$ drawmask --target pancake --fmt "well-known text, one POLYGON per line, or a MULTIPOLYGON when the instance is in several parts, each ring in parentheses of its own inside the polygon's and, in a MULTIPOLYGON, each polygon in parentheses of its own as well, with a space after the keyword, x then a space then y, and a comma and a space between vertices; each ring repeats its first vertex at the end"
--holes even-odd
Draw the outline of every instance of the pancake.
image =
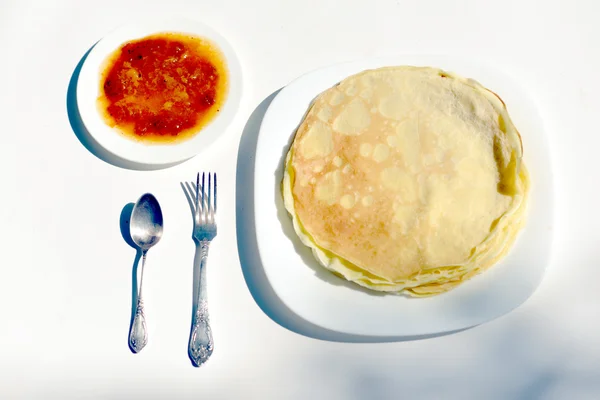
POLYGON ((347 78, 318 96, 300 124, 286 158, 283 185, 283 194, 285 205, 293 220, 295 231, 304 244, 310 247, 321 265, 346 279, 373 290, 401 293, 413 296, 428 296, 448 291, 499 261, 509 250, 523 224, 528 190, 528 176, 522 160, 522 142, 502 100, 477 82, 435 68, 402 66, 369 70, 347 78))

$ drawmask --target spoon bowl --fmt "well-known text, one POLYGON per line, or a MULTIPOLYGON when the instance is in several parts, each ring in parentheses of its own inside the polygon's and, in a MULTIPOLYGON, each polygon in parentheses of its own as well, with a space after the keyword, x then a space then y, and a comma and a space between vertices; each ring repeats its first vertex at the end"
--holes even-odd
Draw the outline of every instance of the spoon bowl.
POLYGON ((163 232, 163 218, 161 209, 157 200, 152 194, 146 193, 139 198, 132 211, 130 222, 130 230, 132 239, 137 246, 139 246, 142 251, 146 251, 157 243, 161 239, 163 232))

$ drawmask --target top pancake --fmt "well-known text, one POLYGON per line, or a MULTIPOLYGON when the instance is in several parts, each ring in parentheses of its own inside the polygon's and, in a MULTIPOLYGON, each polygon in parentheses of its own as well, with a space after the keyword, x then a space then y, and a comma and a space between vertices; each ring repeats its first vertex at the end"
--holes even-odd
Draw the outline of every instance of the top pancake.
POLYGON ((293 212, 304 231, 317 246, 386 281, 397 282, 430 269, 465 264, 483 242, 490 239, 500 218, 520 206, 519 169, 522 152, 520 139, 500 99, 477 83, 433 68, 390 67, 364 72, 350 77, 318 96, 298 129, 287 159, 286 173, 291 173, 291 193, 287 193, 286 206, 293 200, 293 212))

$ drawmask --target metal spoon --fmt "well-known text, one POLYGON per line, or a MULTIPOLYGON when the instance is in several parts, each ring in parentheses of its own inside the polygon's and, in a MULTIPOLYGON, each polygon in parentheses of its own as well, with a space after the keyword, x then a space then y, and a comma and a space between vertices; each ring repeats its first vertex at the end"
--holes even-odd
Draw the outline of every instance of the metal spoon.
POLYGON ((147 343, 147 330, 143 307, 142 294, 142 286, 145 262, 148 250, 158 242, 162 236, 163 230, 163 218, 159 203, 152 194, 146 193, 139 198, 133 208, 130 221, 130 231, 132 240, 142 250, 142 263, 137 302, 136 311, 133 322, 130 329, 129 344, 133 352, 137 353, 142 350, 147 343))

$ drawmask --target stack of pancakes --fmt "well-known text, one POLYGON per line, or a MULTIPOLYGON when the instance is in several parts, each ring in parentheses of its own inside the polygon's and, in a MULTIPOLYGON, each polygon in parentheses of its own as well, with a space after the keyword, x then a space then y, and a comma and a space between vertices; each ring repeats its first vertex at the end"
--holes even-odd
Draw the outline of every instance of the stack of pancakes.
POLYGON ((523 224, 528 184, 527 174, 522 161, 522 145, 520 137, 499 97, 476 82, 438 69, 421 67, 390 67, 366 71, 350 77, 317 97, 299 127, 286 159, 283 187, 285 205, 293 220, 296 233, 324 267, 360 285, 377 291, 400 292, 414 296, 429 296, 447 291, 494 264, 507 253, 523 224))

